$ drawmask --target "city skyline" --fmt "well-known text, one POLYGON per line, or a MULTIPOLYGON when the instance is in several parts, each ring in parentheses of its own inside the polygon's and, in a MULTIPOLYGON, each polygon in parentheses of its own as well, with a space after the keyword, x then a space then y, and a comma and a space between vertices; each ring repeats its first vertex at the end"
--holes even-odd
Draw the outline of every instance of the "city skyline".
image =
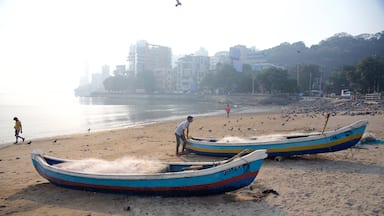
POLYGON ((343 31, 354 36, 365 33, 373 34, 384 30, 384 2, 380 0, 326 0, 322 1, 304 0, 281 1, 277 0, 261 1, 244 0, 236 1, 225 0, 221 1, 183 0, 182 6, 176 7, 174 0, 164 1, 149 0, 145 1, 77 1, 71 0, 59 1, 38 0, 34 1, 18 0, 0 0, 0 70, 3 76, 0 82, 0 92, 14 92, 16 83, 20 92, 43 92, 47 89, 53 91, 68 91, 79 85, 79 78, 86 73, 87 68, 91 71, 99 72, 102 65, 107 64, 111 66, 126 64, 130 45, 143 38, 150 43, 170 47, 174 55, 195 53, 200 47, 206 48, 210 57, 219 51, 226 51, 232 46, 240 44, 262 50, 276 46, 284 42, 293 43, 301 41, 308 47, 343 31))

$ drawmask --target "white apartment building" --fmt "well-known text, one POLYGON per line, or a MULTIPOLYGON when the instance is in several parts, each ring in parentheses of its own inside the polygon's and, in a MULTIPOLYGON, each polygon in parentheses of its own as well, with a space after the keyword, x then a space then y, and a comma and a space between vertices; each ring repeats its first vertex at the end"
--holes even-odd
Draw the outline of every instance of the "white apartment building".
POLYGON ((116 65, 116 69, 114 71, 114 75, 121 76, 126 75, 126 66, 124 65, 116 65))
POLYGON ((229 52, 227 51, 221 51, 216 53, 215 54, 215 55, 211 57, 210 58, 210 70, 216 70, 217 64, 230 64, 229 52))
POLYGON ((266 54, 263 52, 259 51, 254 48, 247 48, 246 46, 242 45, 237 45, 235 46, 230 48, 229 58, 231 63, 237 71, 241 72, 242 70, 242 65, 245 64, 251 65, 252 71, 259 71, 266 68, 273 67, 281 68, 282 67, 267 62, 266 54))
POLYGON ((176 69, 176 90, 184 92, 192 92, 196 91, 200 83, 204 77, 208 73, 210 66, 210 58, 207 56, 201 56, 187 55, 178 59, 176 69))
POLYGON ((138 73, 152 71, 153 72, 156 80, 157 88, 162 89, 168 89, 170 80, 172 80, 172 72, 172 52, 171 48, 164 46, 150 44, 144 40, 140 40, 135 44, 130 46, 129 55, 128 57, 129 67, 128 71, 132 71, 136 77, 138 73))

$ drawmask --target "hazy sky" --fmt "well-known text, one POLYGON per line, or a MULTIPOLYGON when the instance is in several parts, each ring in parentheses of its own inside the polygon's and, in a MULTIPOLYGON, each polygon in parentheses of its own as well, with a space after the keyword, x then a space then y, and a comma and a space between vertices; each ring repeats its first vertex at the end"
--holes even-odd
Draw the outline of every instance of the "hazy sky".
POLYGON ((353 35, 365 33, 376 33, 384 30, 384 0, 180 0, 183 6, 175 7, 176 0, 0 0, 0 92, 14 92, 27 93, 48 90, 52 92, 63 91, 72 91, 79 83, 80 77, 84 75, 87 67, 90 73, 100 72, 102 65, 109 64, 112 71, 117 64, 128 64, 126 60, 130 45, 141 39, 146 40, 150 43, 171 47, 174 54, 190 54, 203 47, 212 55, 218 51, 228 50, 232 46, 240 44, 261 49, 270 48, 284 42, 294 43, 302 40, 308 47, 343 31, 353 35))

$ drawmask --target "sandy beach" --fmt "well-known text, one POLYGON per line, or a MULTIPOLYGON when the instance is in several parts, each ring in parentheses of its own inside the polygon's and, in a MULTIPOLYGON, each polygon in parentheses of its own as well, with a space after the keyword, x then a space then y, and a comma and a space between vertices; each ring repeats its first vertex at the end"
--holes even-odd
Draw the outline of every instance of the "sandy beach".
MULTIPOLYGON (((232 192, 215 196, 166 198, 162 197, 143 197, 89 192, 67 189, 55 186, 39 176, 31 164, 30 153, 33 149, 41 149, 49 155, 71 159, 94 158, 113 160, 127 156, 143 159, 155 159, 163 161, 198 160, 218 160, 218 158, 206 157, 189 154, 180 158, 175 156, 174 129, 180 120, 176 120, 122 129, 102 131, 32 140, 32 144, 27 144, 28 140, 22 144, 10 145, 0 150, 0 215, 138 215, 205 215, 209 216, 226 215, 384 215, 384 145, 367 145, 338 152, 287 158, 281 161, 265 160, 257 179, 248 187, 232 192), (261 193, 268 189, 274 189, 279 195, 261 193)), ((223 116, 196 117, 190 127, 192 136, 209 137, 221 137, 230 136, 245 137, 276 133, 322 131, 326 118, 319 112, 311 112, 295 114, 290 113, 232 114, 227 118, 223 109, 223 116)), ((377 139, 384 139, 384 113, 382 109, 380 113, 360 115, 347 115, 337 112, 329 120, 325 130, 333 130, 362 119, 367 119, 369 123, 366 132, 375 135, 377 139)))

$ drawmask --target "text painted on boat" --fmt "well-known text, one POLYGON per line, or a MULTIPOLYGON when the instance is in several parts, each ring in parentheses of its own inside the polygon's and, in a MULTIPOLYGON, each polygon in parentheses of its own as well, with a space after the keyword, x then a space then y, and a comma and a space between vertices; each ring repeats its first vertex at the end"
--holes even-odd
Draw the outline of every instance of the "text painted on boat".
POLYGON ((232 173, 236 172, 240 169, 244 169, 242 170, 247 171, 249 170, 249 164, 243 164, 245 165, 234 167, 233 167, 224 171, 224 175, 228 175, 232 173))

